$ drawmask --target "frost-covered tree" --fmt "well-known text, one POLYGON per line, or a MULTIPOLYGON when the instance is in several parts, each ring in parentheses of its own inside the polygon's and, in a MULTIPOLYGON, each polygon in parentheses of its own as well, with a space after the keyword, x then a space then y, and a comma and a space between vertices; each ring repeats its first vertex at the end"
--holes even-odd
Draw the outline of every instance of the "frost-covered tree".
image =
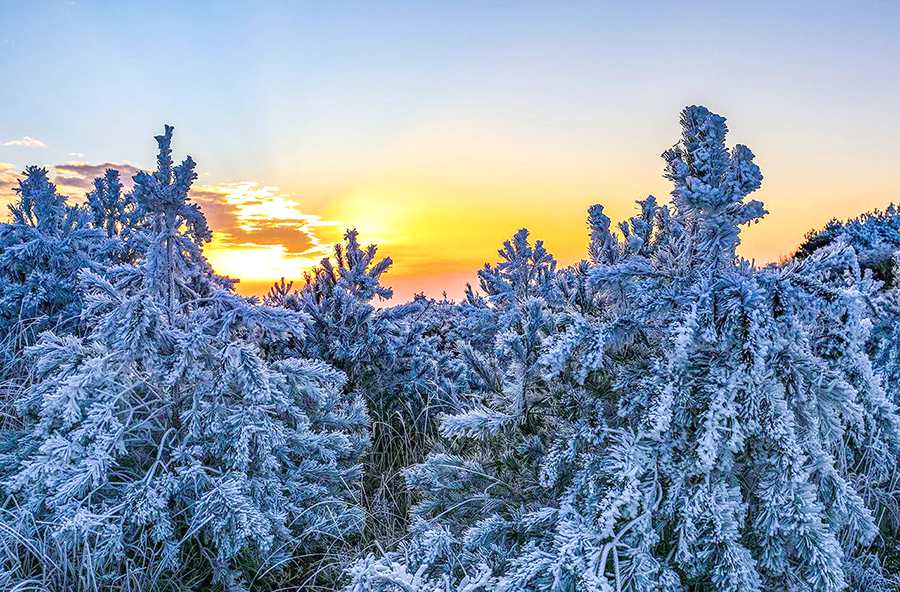
POLYGON ((335 244, 333 257, 322 259, 321 264, 305 275, 305 284, 298 291, 283 281, 273 287, 266 301, 302 313, 307 317, 307 340, 289 344, 282 350, 329 363, 347 374, 349 388, 362 394, 367 401, 372 419, 372 445, 366 458, 364 497, 369 514, 369 536, 389 540, 404 532, 409 501, 400 470, 422 459, 438 413, 454 396, 457 371, 446 348, 441 308, 446 314, 449 304, 419 297, 408 303, 381 309, 376 308, 375 300, 384 301, 392 297, 392 290, 382 284, 382 277, 392 264, 391 258, 378 259, 375 245, 361 246, 356 230, 347 230, 343 243, 335 244))
POLYGON ((310 337, 303 345, 304 352, 311 357, 327 360, 344 371, 353 384, 363 383, 374 359, 381 353, 372 345, 379 337, 372 322, 376 309, 372 302, 376 297, 381 301, 389 299, 394 292, 381 284, 381 277, 392 265, 391 258, 386 258, 376 261, 377 248, 374 244, 364 248, 359 244, 357 231, 351 230, 346 233, 344 242, 335 244, 333 258, 324 258, 320 265, 305 274, 305 285, 299 290, 294 290, 292 284, 278 284, 270 291, 267 302, 304 312, 310 317, 310 337))
POLYGON ((0 436, 0 588, 66 590, 320 589, 337 586, 340 570, 350 564, 344 583, 352 592, 682 592, 899 590, 900 307, 898 214, 893 207, 811 233, 794 259, 762 268, 738 257, 741 228, 764 217, 763 205, 749 198, 763 180, 748 147, 725 148, 725 119, 698 106, 682 113, 682 139, 663 155, 673 188, 670 204, 641 199, 636 215, 614 226, 600 204, 588 209, 589 243, 585 260, 564 268, 524 229, 502 245, 497 264, 486 264, 461 303, 419 297, 387 308, 392 293, 383 280, 392 263, 350 231, 298 290, 281 281, 262 304, 234 294, 234 280, 216 275, 202 252, 212 233, 189 192, 195 177, 193 160, 172 161, 170 126, 160 137, 156 171, 139 173, 127 193, 116 171, 106 171, 80 206, 67 204, 40 167, 26 169, 8 223, 0 225, 0 385, 8 391, 0 436))
MULTIPOLYGON (((897 286, 897 265, 900 246, 900 218, 896 207, 892 203, 883 211, 876 210, 847 221, 831 220, 823 230, 809 232, 794 258, 801 261, 821 250, 832 249, 840 243, 854 250, 856 257, 847 257, 845 265, 832 267, 830 282, 840 282, 843 276, 870 273, 875 281, 863 295, 864 305, 872 323, 872 327, 867 346, 867 352, 872 360, 874 372, 879 376, 890 400, 896 405, 900 405, 900 314, 900 293, 897 286)), ((882 562, 896 563, 900 556, 900 477, 894 462, 889 483, 872 487, 867 481, 862 483, 866 498, 875 505, 875 514, 881 528, 874 549, 882 562)), ((878 451, 873 451, 872 460, 880 457, 878 451)), ((826 328, 830 324, 823 321, 822 326, 826 328)))
POLYGON ((81 207, 69 205, 50 180, 46 168, 27 167, 16 189, 18 200, 9 206, 9 221, 0 225, 0 363, 7 373, 15 374, 22 369, 24 347, 33 344, 40 333, 52 329, 61 334, 78 330, 81 299, 76 289, 78 272, 83 269, 96 269, 99 251, 103 248, 102 234, 91 227, 88 213, 81 207))
POLYGON ((900 248, 900 213, 894 204, 890 204, 884 211, 876 210, 862 214, 856 218, 845 221, 833 219, 821 230, 814 230, 807 233, 803 242, 794 255, 799 260, 809 256, 817 250, 838 241, 845 242, 855 249, 859 263, 864 268, 871 269, 875 278, 885 283, 888 287, 893 287, 895 281, 894 268, 894 256, 900 248))
POLYGON ((410 543, 402 545, 393 560, 364 559, 351 569, 351 590, 483 590, 523 546, 546 535, 544 525, 526 518, 529 511, 553 504, 562 489, 543 487, 542 463, 545 456, 559 453, 555 447, 570 437, 587 418, 583 416, 587 395, 609 385, 595 374, 579 383, 571 372, 561 371, 552 376, 545 374, 546 346, 570 311, 591 300, 575 287, 584 283, 583 268, 560 270, 540 240, 532 244, 524 228, 502 246, 499 264, 485 266, 479 273, 480 295, 470 289, 456 321, 458 355, 465 361, 471 392, 456 411, 444 417, 440 427, 446 443, 438 445, 426 461, 406 471, 408 485, 419 494, 410 543))
POLYGON ((123 197, 123 186, 120 180, 118 171, 114 169, 107 169, 104 175, 93 180, 94 189, 85 196, 90 210, 94 226, 105 231, 109 238, 118 235, 126 225, 126 203, 123 197))
POLYGON ((359 496, 360 456, 367 444, 367 415, 363 399, 346 393, 346 375, 318 360, 267 355, 280 341, 303 338, 305 316, 282 308, 257 306, 231 292, 232 281, 214 275, 201 250, 211 236, 202 213, 188 198, 195 163, 189 158, 176 167, 171 158, 172 127, 168 127, 157 139, 160 148, 157 171, 137 174, 134 198, 146 217, 143 226, 147 247, 139 262, 80 273, 86 300, 84 316, 89 329, 84 337, 47 332, 27 351, 37 379, 16 404, 27 424, 3 462, 9 468, 2 485, 9 496, 2 520, 2 586, 8 589, 31 578, 50 589, 208 589, 212 584, 231 590, 247 589, 255 580, 265 581, 295 557, 311 553, 361 527, 359 496))
POLYGON ((737 257, 740 227, 764 216, 762 204, 747 199, 763 178, 746 146, 725 149, 725 120, 699 106, 682 112, 683 139, 664 155, 667 176, 674 184, 671 206, 659 207, 652 198, 640 202, 641 214, 621 225, 619 239, 600 208, 590 210, 591 264, 576 267, 564 293, 577 296, 547 325, 543 304, 518 314, 536 329, 505 338, 521 353, 536 343, 540 373, 524 362, 512 366, 539 388, 514 389, 445 419, 441 430, 463 454, 435 457, 409 471, 409 482, 423 497, 411 543, 386 558, 361 560, 351 571, 351 590, 563 591, 812 590, 823 592, 887 584, 867 548, 877 534, 876 505, 865 490, 881 488, 895 469, 900 440, 900 419, 865 351, 870 325, 865 299, 874 285, 860 270, 852 250, 841 244, 782 268, 757 268, 737 257), (522 430, 526 409, 537 416, 530 439, 515 447, 480 447, 484 440, 522 430), (481 460, 520 465, 532 454, 538 457, 537 479, 514 481, 481 460), (558 400, 564 405, 543 405, 539 414, 534 403, 558 400))
POLYGON ((114 261, 134 263, 146 247, 148 237, 141 231, 143 224, 148 221, 137 199, 137 195, 131 192, 125 192, 118 171, 114 169, 107 169, 103 176, 98 177, 93 181, 94 189, 86 195, 87 205, 91 213, 93 226, 105 233, 108 238, 107 250, 114 261))
POLYGON ((665 155, 668 176, 674 183, 672 214, 661 208, 652 248, 591 271, 593 282, 625 291, 623 316, 610 322, 637 327, 634 346, 626 348, 617 362, 617 415, 626 421, 609 426, 608 445, 597 447, 593 461, 584 463, 561 508, 576 510, 565 522, 570 544, 596 540, 604 551, 575 553, 575 557, 601 560, 596 571, 611 584, 651 587, 652 582, 669 582, 672 589, 700 586, 718 590, 842 590, 847 582, 847 567, 876 534, 875 522, 861 495, 861 482, 883 483, 900 444, 900 422, 865 354, 868 325, 862 295, 872 288, 857 270, 836 284, 828 270, 855 257, 847 248, 836 248, 783 270, 757 269, 735 257, 740 226, 764 215, 761 203, 744 200, 762 181, 748 148, 738 145, 730 154, 724 149, 725 120, 701 108, 688 108, 682 117, 683 140, 665 155))

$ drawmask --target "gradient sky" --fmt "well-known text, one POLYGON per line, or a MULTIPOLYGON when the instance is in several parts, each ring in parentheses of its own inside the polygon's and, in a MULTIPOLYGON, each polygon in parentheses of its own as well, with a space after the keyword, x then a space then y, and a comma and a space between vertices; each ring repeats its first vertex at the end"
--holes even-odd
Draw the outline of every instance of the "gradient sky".
POLYGON ((175 157, 194 156, 200 175, 195 196, 219 233, 206 253, 219 272, 244 279, 242 292, 258 293, 279 276, 299 277, 349 225, 396 261, 387 281, 403 300, 416 291, 457 296, 483 262, 496 260, 496 248, 520 227, 528 227, 565 264, 585 256, 587 206, 601 202, 615 221, 633 213, 633 202, 649 194, 669 198, 660 154, 679 138, 678 113, 687 104, 702 104, 729 118, 729 144, 744 143, 754 151, 766 179, 757 193, 771 214, 746 232, 740 254, 766 263, 792 251, 807 229, 900 199, 900 2, 227 2, 104 2, 40 0, 0 0, 0 192, 7 191, 27 163, 50 166, 65 193, 76 197, 108 162, 130 171, 154 166, 155 136, 166 122, 175 125, 175 157))

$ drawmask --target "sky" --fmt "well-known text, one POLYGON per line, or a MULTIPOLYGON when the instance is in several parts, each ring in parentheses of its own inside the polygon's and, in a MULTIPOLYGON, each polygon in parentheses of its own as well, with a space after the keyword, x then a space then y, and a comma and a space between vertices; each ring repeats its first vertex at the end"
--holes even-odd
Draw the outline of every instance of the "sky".
POLYGON ((702 104, 728 118, 730 144, 747 144, 766 177, 754 197, 765 202, 768 216, 744 232, 739 254, 763 264, 791 253, 807 230, 900 200, 900 2, 522 2, 307 2, 0 0, 0 201, 9 200, 18 174, 29 164, 46 165, 64 193, 77 201, 104 167, 116 166, 128 174, 155 166, 155 136, 167 123, 175 126, 174 153, 179 160, 189 154, 199 163, 194 195, 216 233, 205 253, 219 273, 241 278, 240 292, 259 295, 280 277, 295 279, 327 253, 346 228, 358 228, 363 243, 374 243, 395 262, 385 281, 402 301, 416 292, 457 297, 484 262, 494 262, 503 241, 525 226, 565 265, 586 256, 586 208, 600 202, 614 221, 634 214, 634 201, 652 194, 666 202, 670 190, 659 155, 679 139, 678 112, 687 105, 702 104))

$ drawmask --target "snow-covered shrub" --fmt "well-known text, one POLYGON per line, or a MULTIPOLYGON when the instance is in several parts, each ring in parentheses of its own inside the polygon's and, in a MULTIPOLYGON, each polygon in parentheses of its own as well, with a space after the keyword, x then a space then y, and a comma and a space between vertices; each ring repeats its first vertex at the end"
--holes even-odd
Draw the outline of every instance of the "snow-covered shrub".
POLYGON ((0 224, 0 370, 12 376, 21 372, 24 360, 22 354, 25 347, 34 343, 39 333, 51 329, 61 334, 78 331, 81 299, 76 288, 80 269, 98 269, 97 257, 104 246, 103 235, 91 226, 89 213, 82 207, 68 205, 49 180, 46 168, 27 167, 16 189, 18 200, 9 206, 9 222, 0 224))
POLYGON ((303 338, 305 315, 275 307, 261 307, 231 292, 232 281, 214 275, 201 250, 211 236, 203 214, 187 197, 195 172, 191 158, 176 167, 171 158, 169 126, 159 137, 158 170, 136 175, 134 197, 142 213, 146 249, 136 265, 125 264, 81 273, 88 333, 84 337, 47 332, 27 351, 37 379, 16 403, 27 424, 3 462, 9 468, 2 485, 9 497, 2 516, 0 579, 4 590, 31 578, 50 589, 183 589, 218 585, 230 590, 245 589, 256 577, 264 581, 294 556, 311 552, 362 527, 359 499, 360 457, 368 442, 365 402, 345 390, 346 375, 322 362, 295 357, 272 358, 264 352, 288 337, 303 338))
POLYGON ((187 197, 195 175, 191 158, 176 167, 171 155, 172 127, 160 136, 157 171, 139 173, 128 193, 114 170, 97 179, 83 206, 68 205, 39 167, 26 169, 9 223, 0 225, 0 386, 9 387, 0 436, 0 588, 66 590, 321 589, 338 585, 336 575, 356 557, 343 582, 352 592, 628 592, 897 590, 900 553, 900 416, 900 294, 896 285, 900 225, 895 207, 811 233, 795 259, 762 269, 737 257, 741 225, 758 222, 766 210, 748 197, 763 181, 749 148, 725 149, 725 119, 697 106, 682 113, 683 139, 663 155, 674 189, 668 206, 649 196, 616 230, 600 205, 588 209, 588 257, 565 269, 524 229, 502 245, 496 265, 485 265, 461 304, 418 297, 403 305, 379 308, 393 293, 382 281, 391 264, 350 231, 298 290, 281 281, 262 304, 235 295, 232 280, 216 275, 202 253, 211 236, 204 215, 187 197))
POLYGON ((892 287, 895 281, 893 257, 900 248, 900 214, 896 205, 892 203, 884 211, 876 210, 862 214, 856 218, 845 221, 831 219, 822 230, 813 230, 807 233, 803 242, 795 254, 796 259, 803 259, 819 249, 838 241, 845 242, 855 249, 860 265, 873 271, 874 277, 892 287))
MULTIPOLYGON (((440 454, 409 470, 409 483, 421 495, 411 542, 385 558, 360 561, 351 571, 351 590, 405 590, 412 582, 426 590, 556 591, 800 590, 837 591, 879 578, 866 551, 879 530, 867 490, 882 487, 895 469, 900 440, 900 419, 865 351, 871 325, 865 300, 875 285, 860 270, 853 250, 840 243, 782 268, 757 268, 736 256, 741 225, 757 221, 766 213, 761 203, 745 199, 763 180, 748 147, 725 150, 725 119, 697 106, 682 112, 683 139, 664 155, 667 176, 674 184, 671 207, 659 207, 652 198, 640 202, 641 214, 620 226, 622 239, 612 234, 602 209, 590 210, 591 263, 573 267, 568 278, 553 283, 562 294, 575 295, 552 307, 557 289, 540 297, 529 289, 509 289, 497 280, 498 293, 527 297, 503 315, 515 321, 496 340, 512 354, 508 363, 472 356, 487 378, 482 400, 441 424, 451 454, 440 454)), ((517 278, 541 276, 522 265, 511 265, 517 278)))
POLYGON ((106 250, 110 258, 115 262, 134 263, 145 251, 150 238, 143 227, 149 220, 140 203, 136 192, 124 192, 118 171, 114 169, 107 169, 103 176, 96 178, 93 183, 94 189, 85 195, 93 226, 105 233, 108 238, 106 250))
POLYGON ((588 400, 610 385, 596 372, 586 372, 579 384, 574 374, 563 370, 552 376, 545 373, 548 344, 552 337, 560 337, 559 327, 584 299, 577 298, 578 269, 560 270, 540 240, 532 244, 524 229, 503 244, 498 265, 487 265, 479 272, 480 296, 469 289, 466 302, 460 306, 455 329, 459 354, 465 362, 472 393, 464 397, 460 409, 444 417, 440 429, 446 441, 435 448, 425 462, 406 470, 408 485, 419 494, 409 543, 402 545, 392 561, 366 558, 351 568, 351 590, 483 590, 514 554, 552 533, 545 528, 551 524, 542 517, 536 519, 528 513, 552 505, 563 489, 544 486, 543 463, 548 456, 565 456, 564 442, 591 420, 588 400))
MULTIPOLYGON (((869 283, 862 296, 862 305, 872 325, 866 349, 872 361, 874 371, 880 379, 889 399, 896 405, 900 405, 900 292, 896 283, 898 259, 900 251, 900 213, 892 203, 883 211, 876 210, 844 222, 833 220, 822 230, 808 233, 804 243, 797 252, 796 259, 800 260, 840 243, 854 250, 857 257, 848 257, 845 264, 832 267, 830 282, 839 282, 843 276, 870 273, 875 282, 869 283)), ((865 463, 881 466, 891 475, 887 484, 865 480, 859 483, 865 498, 872 506, 881 528, 873 548, 882 562, 896 564, 900 561, 900 474, 896 471, 897 461, 885 468, 884 451, 873 449, 867 458, 865 463)), ((838 335, 834 340, 834 351, 843 353, 843 340, 838 335)), ((826 329, 834 324, 833 319, 823 319, 819 327, 826 329)), ((860 565, 873 565, 868 560, 860 565)))
POLYGON ((367 401, 372 419, 372 444, 365 460, 364 504, 368 511, 366 540, 377 538, 386 542, 405 532, 410 501, 401 470, 423 459, 428 447, 429 435, 436 431, 436 416, 454 397, 457 371, 446 348, 444 326, 455 314, 452 305, 418 297, 411 302, 387 308, 376 309, 375 300, 384 301, 392 297, 392 290, 382 284, 383 274, 392 266, 390 258, 376 259, 377 249, 374 245, 361 247, 356 230, 348 230, 342 243, 335 244, 333 257, 325 259, 305 277, 305 283, 298 291, 283 281, 270 291, 266 302, 303 313, 307 321, 307 338, 301 342, 289 342, 282 350, 329 363, 347 374, 347 388, 362 394, 367 401))

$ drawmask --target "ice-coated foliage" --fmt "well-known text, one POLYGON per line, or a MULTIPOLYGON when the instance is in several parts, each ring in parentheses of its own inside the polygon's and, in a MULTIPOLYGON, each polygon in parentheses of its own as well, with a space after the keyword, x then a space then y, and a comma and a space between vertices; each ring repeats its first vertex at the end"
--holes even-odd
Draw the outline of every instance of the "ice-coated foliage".
POLYGON ((78 328, 81 299, 74 287, 80 270, 98 267, 97 258, 103 247, 103 235, 91 227, 89 214, 84 208, 68 205, 50 181, 46 169, 32 166, 26 169, 15 191, 19 199, 9 206, 9 221, 0 225, 0 374, 22 371, 23 348, 34 343, 39 333, 51 329, 61 334, 75 332, 78 328))
POLYGON ((845 242, 854 248, 860 265, 873 271, 875 277, 890 286, 895 283, 894 264, 894 255, 900 248, 900 212, 892 202, 884 211, 876 210, 865 213, 854 219, 843 221, 832 219, 823 229, 811 231, 806 234, 804 241, 795 254, 796 258, 803 259, 819 249, 838 241, 845 242))
MULTIPOLYGON (((865 309, 871 318, 872 326, 867 345, 867 352, 871 358, 874 372, 878 375, 890 400, 896 405, 900 404, 900 302, 900 293, 896 284, 898 253, 900 249, 900 235, 896 232, 900 225, 896 207, 892 204, 884 211, 869 212, 847 222, 831 221, 823 231, 808 233, 806 242, 798 250, 797 259, 802 259, 839 244, 852 248, 857 254, 856 259, 849 259, 847 265, 833 268, 831 274, 835 277, 856 273, 852 266, 857 263, 864 273, 870 272, 876 282, 863 297, 865 309)), ((883 561, 893 564, 900 561, 900 478, 895 465, 890 468, 889 486, 870 487, 868 483, 863 483, 867 497, 878 506, 876 514, 880 519, 880 534, 873 547, 883 561)), ((877 562, 865 562, 866 567, 879 566, 877 562)), ((874 580, 867 578, 867 586, 874 586, 874 580)))
POLYGON ((294 555, 307 553, 360 528, 363 514, 357 504, 361 455, 368 442, 365 402, 345 390, 346 375, 320 361, 294 357, 270 358, 264 351, 289 337, 303 338, 303 314, 275 307, 261 307, 231 292, 231 281, 215 276, 201 252, 210 235, 204 216, 187 196, 194 176, 192 159, 173 166, 170 148, 172 128, 167 126, 165 134, 157 137, 160 148, 157 171, 137 174, 134 196, 142 212, 147 249, 137 264, 82 271, 87 333, 84 337, 47 332, 27 352, 37 378, 16 404, 26 423, 4 464, 11 467, 2 484, 11 501, 3 518, 2 588, 35 576, 61 590, 122 588, 155 589, 176 572, 201 587, 215 584, 231 590, 244 589, 259 573, 276 571, 294 555))
POLYGON ((266 302, 303 313, 307 321, 307 339, 301 342, 290 342, 282 351, 325 361, 346 373, 349 388, 362 394, 367 401, 372 419, 372 444, 365 467, 364 503, 368 511, 369 537, 392 539, 405 531, 409 501, 402 474, 404 468, 424 459, 427 435, 435 431, 437 414, 454 398, 458 369, 448 354, 444 326, 453 312, 452 305, 418 297, 408 303, 378 310, 373 302, 388 300, 393 291, 382 284, 382 277, 392 264, 391 258, 376 259, 376 246, 361 247, 356 230, 348 230, 342 243, 335 244, 333 257, 325 259, 305 277, 305 284, 297 291, 283 280, 270 291, 266 302))
POLYGON ((202 251, 213 234, 190 196, 195 162, 172 160, 172 127, 160 134, 156 171, 138 173, 129 192, 113 169, 96 180, 83 205, 68 205, 41 168, 26 168, 8 222, 0 225, 0 384, 4 415, 0 428, 0 590, 347 590, 353 592, 886 592, 900 590, 900 316, 898 215, 893 207, 811 233, 793 259, 763 268, 738 257, 742 228, 767 214, 751 196, 763 179, 748 147, 727 148, 725 119, 699 106, 681 113, 682 138, 662 156, 673 188, 670 203, 641 199, 635 216, 614 225, 600 204, 588 208, 586 259, 565 268, 524 228, 502 244, 496 264, 485 264, 460 303, 418 296, 394 307, 384 277, 393 264, 351 229, 298 289, 281 280, 262 303, 236 295, 233 280, 216 275, 202 251))
POLYGON ((478 272, 483 295, 476 296, 471 289, 457 319, 458 352, 467 365, 473 390, 457 412, 445 415, 440 426, 446 441, 437 446, 425 462, 407 470, 407 482, 419 494, 411 540, 389 559, 366 558, 351 569, 351 590, 484 590, 492 587, 511 559, 541 541, 551 544, 553 517, 545 511, 564 490, 549 481, 544 461, 552 457, 559 462, 552 470, 566 471, 565 461, 573 452, 565 443, 592 424, 599 409, 590 400, 599 401, 610 385, 601 372, 602 361, 582 374, 559 368, 555 373, 546 372, 548 360, 592 345, 597 336, 587 324, 573 326, 568 334, 559 330, 576 311, 595 312, 594 291, 586 286, 583 265, 560 271, 540 240, 532 243, 526 230, 521 230, 499 250, 501 261, 478 272))
POLYGON ((410 362, 415 353, 404 350, 408 346, 417 346, 421 343, 409 334, 409 329, 403 321, 411 319, 410 312, 415 312, 415 303, 383 312, 377 310, 373 303, 374 298, 384 301, 392 296, 392 289, 381 285, 381 277, 393 263, 390 258, 375 261, 377 249, 373 244, 364 248, 359 244, 357 231, 351 230, 346 233, 344 243, 335 244, 334 257, 323 259, 320 265, 305 275, 305 284, 300 290, 293 290, 291 285, 277 284, 269 294, 267 302, 305 313, 308 319, 308 339, 299 345, 306 356, 325 360, 346 373, 352 386, 367 394, 371 401, 382 409, 379 415, 386 415, 396 408, 410 405, 409 401, 415 396, 427 397, 435 386, 429 383, 412 384, 409 392, 400 392, 405 382, 415 378, 407 376, 410 362), (407 366, 391 372, 399 361, 407 366))
POLYGON ((411 542, 385 558, 360 561, 351 571, 351 590, 402 590, 413 581, 423 589, 515 591, 707 590, 724 591, 800 590, 837 591, 879 579, 879 562, 865 552, 878 533, 879 502, 868 492, 883 489, 896 469, 900 437, 900 419, 865 351, 871 325, 865 300, 875 286, 859 269, 854 250, 840 244, 782 268, 758 268, 736 257, 740 227, 765 215, 761 203, 745 199, 763 180, 748 147, 725 150, 725 120, 701 107, 689 107, 682 115, 683 140, 664 154, 667 176, 674 184, 672 206, 659 207, 652 197, 640 202, 640 214, 620 226, 621 238, 610 233, 610 222, 598 206, 589 211, 591 263, 574 266, 566 278, 534 290, 515 281, 544 275, 528 268, 529 256, 509 266, 511 279, 484 274, 501 301, 519 300, 501 315, 512 320, 497 338, 498 349, 513 353, 509 361, 470 356, 486 377, 484 395, 461 413, 445 418, 441 427, 453 454, 437 454, 408 472, 409 485, 421 493, 411 542), (557 304, 553 284, 570 287, 563 294, 582 295, 557 304), (516 444, 503 446, 496 439, 509 438, 516 444))
POLYGON ((114 169, 107 169, 104 175, 95 179, 93 190, 86 194, 86 202, 91 214, 93 226, 105 233, 109 240, 107 249, 112 259, 117 262, 133 263, 143 254, 147 246, 149 237, 140 231, 147 220, 143 208, 147 204, 146 200, 138 202, 139 192, 124 192, 118 171, 114 169))

